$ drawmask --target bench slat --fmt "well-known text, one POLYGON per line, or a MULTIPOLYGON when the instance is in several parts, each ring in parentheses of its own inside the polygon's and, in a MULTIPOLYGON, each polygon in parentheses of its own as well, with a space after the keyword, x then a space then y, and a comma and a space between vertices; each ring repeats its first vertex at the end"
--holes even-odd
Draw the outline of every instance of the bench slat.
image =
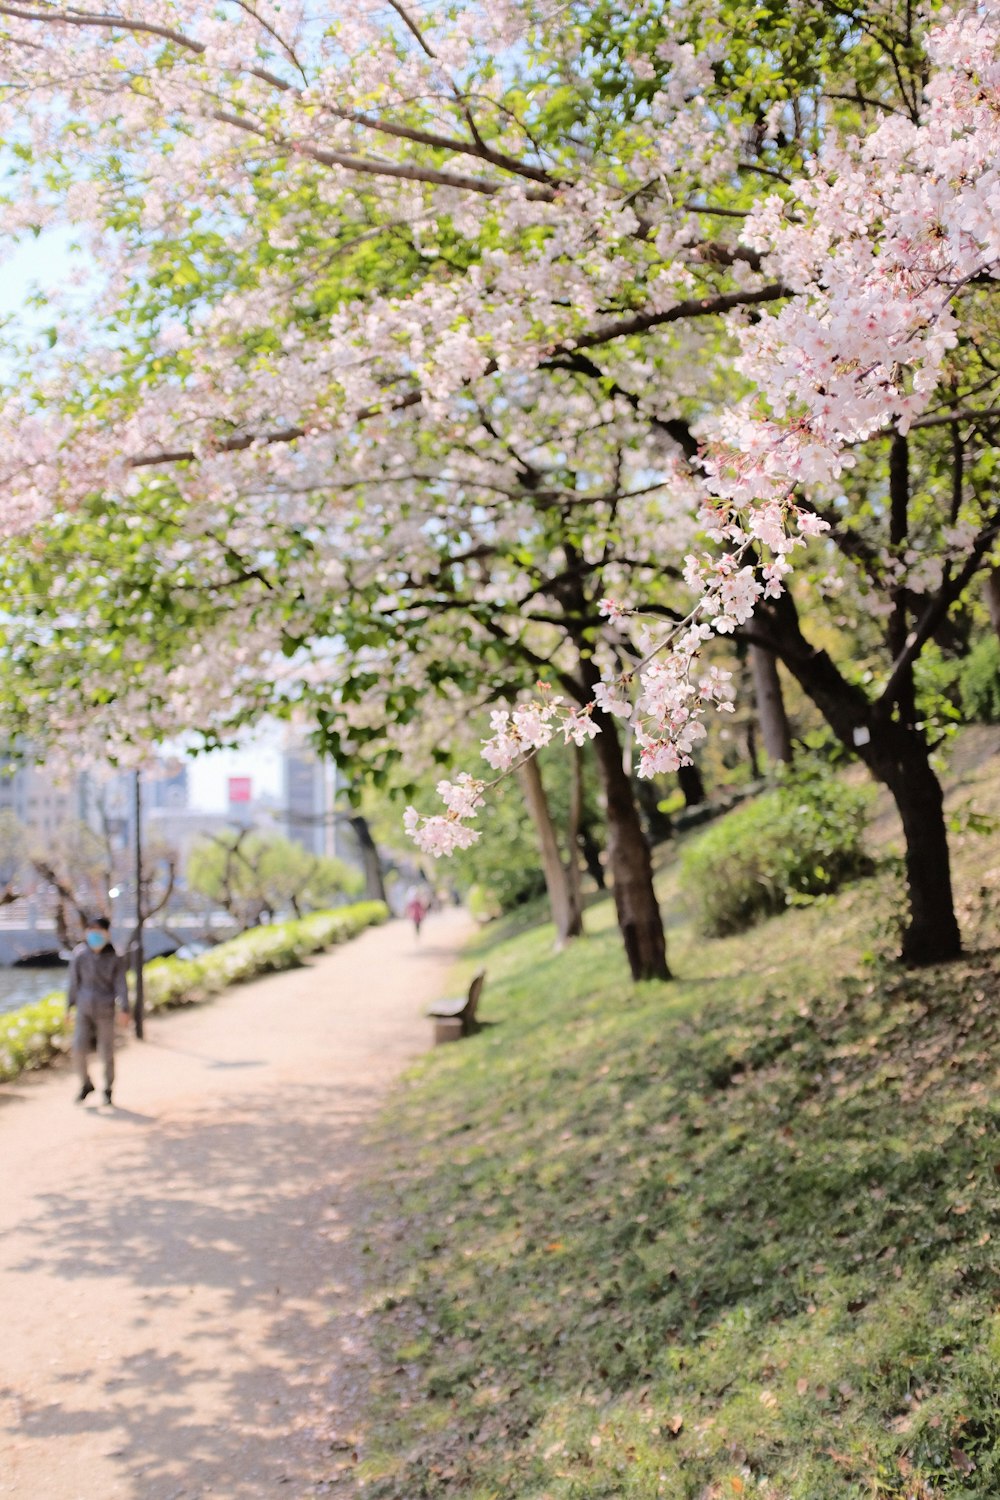
POLYGON ((436 1002, 426 1013, 431 1017, 453 1017, 461 1015, 469 1004, 468 996, 462 996, 455 998, 436 1002))

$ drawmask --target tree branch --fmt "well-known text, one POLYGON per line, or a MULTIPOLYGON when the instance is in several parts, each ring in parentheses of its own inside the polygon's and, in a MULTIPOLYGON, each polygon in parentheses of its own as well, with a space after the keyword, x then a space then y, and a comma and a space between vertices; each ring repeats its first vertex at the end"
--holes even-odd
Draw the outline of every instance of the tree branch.
POLYGON ((889 677, 877 703, 879 708, 888 709, 895 703, 909 676, 912 666, 923 647, 946 617, 951 606, 960 596, 983 564, 983 560, 1000 535, 1000 522, 996 520, 980 532, 962 569, 954 577, 950 573, 950 565, 946 566, 944 581, 893 664, 889 677))

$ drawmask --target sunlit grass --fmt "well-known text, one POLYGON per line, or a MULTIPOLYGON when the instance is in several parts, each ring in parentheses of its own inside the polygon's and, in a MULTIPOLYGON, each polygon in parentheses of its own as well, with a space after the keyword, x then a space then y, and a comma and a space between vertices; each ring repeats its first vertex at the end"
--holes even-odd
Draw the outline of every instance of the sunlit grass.
MULTIPOLYGON (((370 1494, 532 1500, 609 1496, 706 1500, 750 1494, 776 1500, 842 1500, 842 1496, 985 1497, 1000 1494, 1000 1325, 998 1321, 996 1067, 1000 1006, 996 953, 980 952, 947 969, 908 974, 877 958, 888 943, 897 893, 884 875, 734 938, 708 943, 690 931, 670 857, 661 876, 676 982, 638 986, 628 983, 609 902, 590 909, 587 939, 556 956, 549 927, 482 935, 464 968, 488 967, 482 1033, 421 1063, 383 1121, 382 1213, 372 1243, 381 1273, 374 1314, 384 1361, 376 1425, 361 1468, 370 1494)), ((971 833, 955 838, 960 903, 973 927, 999 889, 997 837, 971 833)), ((1000 769, 993 763, 957 795, 985 812, 1000 805, 1000 769)))

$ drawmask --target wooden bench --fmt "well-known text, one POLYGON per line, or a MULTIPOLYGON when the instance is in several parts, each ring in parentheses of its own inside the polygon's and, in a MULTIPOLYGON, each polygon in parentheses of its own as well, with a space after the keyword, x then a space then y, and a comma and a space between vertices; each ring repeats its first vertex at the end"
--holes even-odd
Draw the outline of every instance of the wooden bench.
POLYGON ((428 1016, 434 1021, 434 1045, 456 1041, 469 1034, 475 1029, 476 1012, 485 981, 485 970, 480 970, 472 980, 467 995, 438 1002, 428 1010, 428 1016))

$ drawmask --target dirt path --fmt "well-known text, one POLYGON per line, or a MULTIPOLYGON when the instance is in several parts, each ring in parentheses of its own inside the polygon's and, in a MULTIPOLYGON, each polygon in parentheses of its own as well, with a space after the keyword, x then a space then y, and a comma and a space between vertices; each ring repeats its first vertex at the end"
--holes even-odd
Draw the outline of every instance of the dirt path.
POLYGON ((440 992, 449 965, 471 926, 464 913, 448 912, 430 918, 419 946, 404 923, 373 930, 304 969, 247 985, 202 1008, 152 1020, 145 1045, 130 1043, 120 1056, 115 1109, 73 1107, 73 1080, 65 1069, 0 1088, 0 1495, 47 1500, 185 1500, 209 1494, 231 1500, 347 1493, 360 1378, 359 1343, 360 1188, 364 1178, 363 1128, 389 1085, 431 1038, 421 1008, 440 992))

